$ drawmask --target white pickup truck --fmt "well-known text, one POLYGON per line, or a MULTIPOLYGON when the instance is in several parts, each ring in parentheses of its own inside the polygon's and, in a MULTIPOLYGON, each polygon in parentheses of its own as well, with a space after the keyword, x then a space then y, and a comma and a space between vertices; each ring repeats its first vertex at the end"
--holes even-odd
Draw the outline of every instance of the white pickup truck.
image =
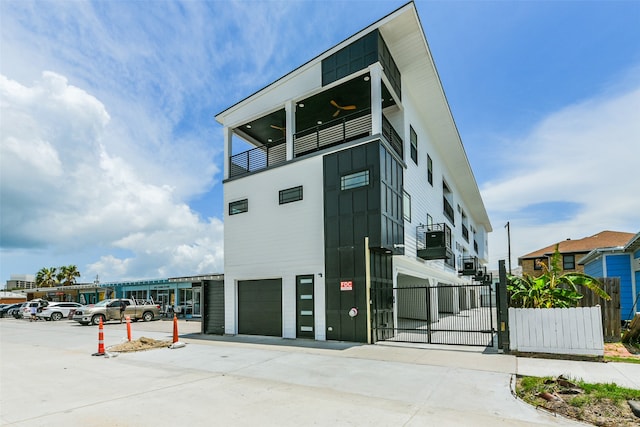
POLYGON ((132 320, 136 321, 140 319, 144 321, 150 321, 160 316, 160 305, 152 301, 129 299, 106 299, 93 305, 77 308, 73 316, 74 320, 84 325, 91 324, 96 325, 100 323, 100 319, 104 323, 110 320, 120 320, 120 314, 121 300, 127 305, 124 314, 125 316, 129 316, 132 320))

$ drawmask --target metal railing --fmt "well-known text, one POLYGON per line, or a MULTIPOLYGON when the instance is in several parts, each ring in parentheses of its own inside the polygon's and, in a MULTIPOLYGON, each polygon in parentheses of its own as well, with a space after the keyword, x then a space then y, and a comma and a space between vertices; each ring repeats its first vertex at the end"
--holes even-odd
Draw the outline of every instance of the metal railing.
POLYGON ((387 118, 383 114, 382 119, 382 134, 387 140, 391 146, 402 159, 404 159, 403 154, 403 140, 396 131, 387 118))
POLYGON ((368 108, 312 127, 298 132, 294 135, 294 157, 298 157, 304 155, 332 146, 341 144, 371 134, 371 118, 370 109, 368 108))
POLYGON ((283 163, 286 161, 286 145, 284 139, 276 143, 277 145, 257 147, 241 153, 231 156, 229 160, 230 162, 229 176, 233 177, 257 171, 276 164, 283 163))
MULTIPOLYGON (((318 151, 325 148, 338 145, 360 138, 371 135, 372 125, 372 119, 370 108, 367 108, 295 133, 294 138, 293 157, 298 157, 318 151)), ((286 141, 282 139, 269 146, 260 146, 241 153, 236 154, 230 157, 229 177, 233 177, 258 171, 286 161, 286 141)), ((382 119, 383 136, 400 157, 403 157, 403 140, 383 114, 382 119)))

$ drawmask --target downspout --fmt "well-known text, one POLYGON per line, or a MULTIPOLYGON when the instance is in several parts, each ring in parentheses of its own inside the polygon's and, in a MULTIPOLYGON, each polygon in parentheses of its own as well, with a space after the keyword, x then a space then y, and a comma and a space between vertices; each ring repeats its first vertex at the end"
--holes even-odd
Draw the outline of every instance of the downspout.
POLYGON ((371 286, 370 263, 370 259, 369 240, 368 236, 364 238, 365 272, 365 287, 366 291, 367 317, 367 343, 370 344, 372 343, 371 312, 371 286))

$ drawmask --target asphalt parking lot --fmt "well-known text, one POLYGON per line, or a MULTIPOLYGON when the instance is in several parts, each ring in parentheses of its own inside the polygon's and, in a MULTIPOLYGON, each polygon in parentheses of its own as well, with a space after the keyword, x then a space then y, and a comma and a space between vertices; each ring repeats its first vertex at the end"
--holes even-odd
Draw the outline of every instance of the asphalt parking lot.
MULTIPOLYGON (((122 353, 113 357, 91 356, 98 347, 98 327, 82 326, 72 321, 39 322, 11 319, 0 319, 0 424, 15 426, 271 426, 515 426, 579 425, 535 409, 514 398, 509 390, 517 358, 512 356, 460 350, 437 350, 379 345, 365 345, 248 337, 201 337, 199 322, 179 320, 180 341, 187 343, 184 348, 172 349, 165 348, 133 353, 122 353)), ((132 338, 172 339, 172 321, 133 322, 132 338)), ((108 322, 103 329, 106 349, 126 340, 126 325, 108 322)))

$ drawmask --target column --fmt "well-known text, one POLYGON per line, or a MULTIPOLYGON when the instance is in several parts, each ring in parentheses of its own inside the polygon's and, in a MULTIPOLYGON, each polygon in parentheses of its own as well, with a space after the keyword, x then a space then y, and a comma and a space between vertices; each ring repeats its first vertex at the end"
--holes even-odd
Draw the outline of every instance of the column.
POLYGON ((293 100, 290 100, 285 103, 286 126, 285 130, 286 146, 286 160, 289 161, 293 159, 294 155, 294 136, 296 131, 295 128, 295 109, 296 105, 293 100))
POLYGON ((376 62, 369 67, 369 70, 371 78, 370 82, 371 86, 371 104, 372 126, 372 135, 382 134, 382 78, 381 80, 382 72, 382 67, 380 63, 376 62))
POLYGON ((224 139, 224 156, 223 179, 225 180, 229 178, 230 157, 232 150, 232 133, 231 129, 227 126, 223 127, 224 139))

